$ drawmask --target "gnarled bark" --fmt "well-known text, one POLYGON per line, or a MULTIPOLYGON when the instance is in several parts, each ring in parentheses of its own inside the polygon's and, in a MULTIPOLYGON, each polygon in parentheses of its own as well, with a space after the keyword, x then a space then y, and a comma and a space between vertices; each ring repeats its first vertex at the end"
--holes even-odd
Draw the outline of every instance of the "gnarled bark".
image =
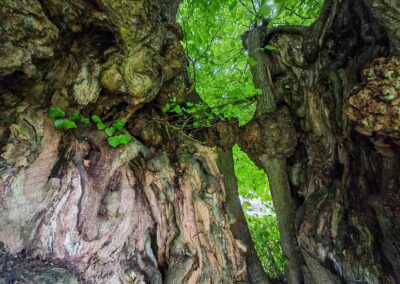
POLYGON ((262 147, 256 148, 243 137, 245 149, 253 160, 265 169, 270 178, 272 195, 284 197, 274 199, 280 229, 283 252, 289 259, 287 278, 290 283, 351 283, 355 282, 372 283, 396 283, 400 281, 398 274, 399 267, 398 234, 399 227, 397 213, 399 206, 399 169, 398 102, 399 98, 398 39, 396 26, 400 24, 399 6, 392 1, 327 1, 317 22, 310 27, 279 27, 268 31, 263 27, 259 27, 245 34, 245 42, 250 55, 256 54, 257 64, 252 70, 255 81, 263 91, 258 107, 265 110, 254 123, 254 137, 262 137, 262 127, 270 128, 270 121, 275 119, 275 127, 264 137, 275 142, 263 143, 255 138, 262 147), (281 133, 289 133, 291 123, 295 127, 290 144, 281 133), (277 47, 276 51, 262 50, 268 42, 277 47), (289 119, 278 123, 281 112, 286 112, 289 119), (285 149, 290 150, 294 146, 294 150, 286 155, 274 155, 285 149), (263 107, 268 101, 276 104, 277 112, 273 106, 263 107), (273 117, 263 123, 263 117, 273 117), (274 140, 275 135, 283 138, 274 140), (286 212, 278 208, 287 208, 286 212))
POLYGON ((234 123, 220 124, 215 129, 199 131, 196 137, 220 148, 201 145, 188 135, 169 125, 159 108, 171 97, 177 97, 180 103, 193 98, 192 85, 187 75, 184 52, 179 42, 182 33, 174 21, 179 1, 97 1, 5 0, 0 9, 1 36, 0 57, 0 146, 0 217, 1 233, 0 277, 3 282, 20 281, 52 282, 195 283, 267 282, 254 251, 239 205, 229 150, 236 141, 269 176, 281 234, 283 251, 288 260, 287 279, 290 283, 338 283, 342 282, 399 283, 399 152, 398 82, 400 75, 398 53, 398 6, 392 1, 327 0, 317 21, 312 27, 279 27, 269 31, 261 27, 247 34, 247 47, 257 61, 253 74, 256 85, 263 90, 254 120, 240 128, 234 123), (46 113, 50 106, 60 107, 70 113, 78 111, 85 116, 100 114, 107 125, 117 118, 126 121, 133 140, 128 146, 112 149, 107 144, 106 135, 90 126, 80 125, 76 130, 55 130, 46 113), (275 51, 262 50, 269 41, 279 48, 275 51))
POLYGON ((1 157, 0 162, 0 241, 2 248, 0 259, 0 282, 101 283, 228 283, 249 280, 246 246, 232 234, 231 219, 225 208, 226 188, 221 171, 217 165, 218 157, 216 148, 206 147, 186 139, 185 135, 170 136, 170 131, 150 118, 162 118, 160 103, 173 96, 184 99, 191 84, 187 76, 184 52, 179 42, 181 32, 175 21, 179 1, 107 1, 77 1, 25 0, 21 1, 3 1, 0 10, 1 29, 0 64, 0 105, 2 116, 0 123, 1 157), (98 113, 107 125, 117 118, 127 122, 127 129, 132 135, 132 142, 115 150, 107 144, 107 135, 91 126, 80 125, 74 130, 56 130, 51 119, 47 118, 47 109, 52 106, 60 107, 69 114, 79 112, 88 117, 98 113))

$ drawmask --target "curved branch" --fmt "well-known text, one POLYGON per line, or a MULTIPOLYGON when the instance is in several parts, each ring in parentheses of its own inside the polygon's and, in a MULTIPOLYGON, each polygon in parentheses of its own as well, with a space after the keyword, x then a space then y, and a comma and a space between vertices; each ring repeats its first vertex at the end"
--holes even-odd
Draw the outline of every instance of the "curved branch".
POLYGON ((268 41, 272 38, 272 36, 278 33, 296 34, 297 35, 305 36, 309 28, 309 27, 298 25, 281 25, 272 28, 267 32, 263 43, 265 45, 267 45, 268 41))

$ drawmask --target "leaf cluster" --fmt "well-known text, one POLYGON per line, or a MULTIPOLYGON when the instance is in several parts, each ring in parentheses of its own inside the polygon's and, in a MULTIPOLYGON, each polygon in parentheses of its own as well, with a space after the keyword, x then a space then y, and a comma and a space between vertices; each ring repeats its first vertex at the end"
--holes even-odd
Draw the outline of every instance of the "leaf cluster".
MULTIPOLYGON (((245 99, 257 96, 261 92, 253 85, 250 68, 252 60, 242 46, 242 36, 245 31, 261 23, 263 18, 269 19, 269 28, 278 25, 285 24, 308 25, 315 20, 322 4, 322 0, 276 0, 272 1, 260 0, 223 0, 219 1, 203 0, 187 0, 181 5, 178 20, 183 28, 184 34, 183 44, 189 61, 191 78, 195 81, 196 90, 199 94, 208 108, 219 108, 219 112, 227 119, 237 118, 241 124, 247 123, 253 116, 255 109, 255 101, 245 99)), ((276 47, 267 44, 266 49, 270 51, 276 51, 276 47)))
POLYGON ((74 112, 67 117, 64 111, 58 107, 51 107, 48 112, 48 118, 55 118, 54 124, 55 128, 60 129, 74 129, 78 127, 78 122, 84 125, 89 125, 91 121, 96 126, 97 130, 103 131, 109 137, 107 141, 111 147, 116 148, 120 145, 127 145, 131 141, 131 137, 125 129, 125 122, 121 120, 116 120, 108 127, 104 124, 101 118, 97 115, 93 115, 90 119, 79 114, 74 112))

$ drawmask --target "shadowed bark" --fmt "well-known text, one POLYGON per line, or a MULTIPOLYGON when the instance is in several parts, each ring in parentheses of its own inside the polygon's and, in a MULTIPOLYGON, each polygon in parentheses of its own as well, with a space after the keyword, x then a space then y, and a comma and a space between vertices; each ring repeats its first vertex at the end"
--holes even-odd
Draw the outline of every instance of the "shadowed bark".
POLYGON ((399 87, 398 28, 400 21, 400 6, 392 1, 331 1, 327 0, 316 23, 310 27, 284 26, 267 30, 263 25, 244 34, 244 45, 257 63, 252 69, 255 84, 263 91, 257 106, 258 118, 244 128, 244 135, 240 137, 242 147, 257 164, 266 171, 270 179, 272 195, 281 234, 282 251, 289 261, 286 273, 288 283, 396 283, 400 281, 398 273, 399 269, 398 235, 399 225, 397 215, 399 204, 399 152, 398 117, 399 87), (263 49, 268 43, 276 46, 276 52, 263 49), (248 136, 257 137, 250 140, 261 146, 257 149, 249 141, 248 136), (283 113, 288 119, 281 119, 283 113))
POLYGON ((246 282, 249 278, 245 244, 236 239, 231 230, 230 219, 225 209, 226 189, 221 172, 217 165, 218 156, 215 148, 203 146, 190 140, 183 134, 172 133, 153 119, 165 119, 161 110, 162 102, 176 96, 185 99, 191 84, 187 75, 184 51, 179 42, 182 33, 175 20, 179 1, 49 1, 24 0, 20 1, 3 1, 0 10, 1 37, 0 54, 0 106, 2 116, 0 122, 0 245, 0 282, 39 283, 218 283, 246 282), (126 121, 128 130, 132 135, 132 143, 113 150, 107 143, 107 136, 92 125, 78 124, 78 128, 71 130, 56 130, 51 119, 47 118, 47 109, 52 106, 61 107, 68 115, 79 111, 83 116, 99 115, 108 127, 116 118, 126 121))
POLYGON ((268 30, 261 26, 245 34, 244 43, 257 63, 252 69, 255 85, 263 90, 254 120, 240 128, 234 121, 192 133, 175 130, 173 118, 162 113, 161 109, 170 98, 176 97, 178 103, 198 100, 187 74, 185 53, 179 42, 182 33, 175 20, 179 1, 124 1, 99 0, 93 1, 7 0, 0 6, 0 108, 2 116, 0 122, 0 277, 2 282, 129 283, 269 283, 255 253, 239 202, 236 181, 233 174, 230 147, 237 142, 268 175, 280 230, 283 253, 288 259, 286 276, 288 283, 395 283, 400 281, 399 150, 399 92, 400 65, 398 57, 399 6, 393 1, 326 1, 318 21, 309 28, 284 26, 268 30), (107 136, 92 125, 81 125, 75 130, 56 130, 46 111, 52 106, 60 107, 68 113, 78 112, 88 117, 98 113, 108 127, 116 118, 124 120, 133 139, 130 145, 113 149, 107 143, 107 136), (262 49, 268 42, 277 47, 276 52, 262 49))

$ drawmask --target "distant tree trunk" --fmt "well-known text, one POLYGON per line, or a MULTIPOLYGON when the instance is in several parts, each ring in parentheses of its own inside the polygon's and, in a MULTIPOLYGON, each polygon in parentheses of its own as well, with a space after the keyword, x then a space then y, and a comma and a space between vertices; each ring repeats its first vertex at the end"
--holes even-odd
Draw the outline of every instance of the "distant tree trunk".
MULTIPOLYGON (((2 2, 0 9, 0 108, 1 112, 0 129, 0 282, 73 283, 225 283, 253 281, 261 278, 267 281, 253 247, 244 242, 250 238, 249 233, 243 238, 232 235, 237 217, 227 213, 226 195, 228 191, 216 148, 203 146, 187 138, 185 134, 167 129, 161 108, 172 96, 184 101, 190 88, 184 52, 179 42, 181 31, 175 21, 179 1, 122 1, 100 0, 95 1, 7 0, 2 2), (97 113, 107 124, 118 118, 127 122, 127 128, 134 137, 130 145, 112 149, 107 143, 107 136, 93 126, 80 125, 74 130, 56 130, 51 119, 46 116, 50 106, 62 108, 68 115, 76 111, 88 117, 97 113), (258 261, 258 268, 251 264, 251 259, 258 261), (258 275, 248 274, 258 269, 258 275)), ((236 190, 233 201, 239 208, 243 220, 235 184, 229 191, 236 190)), ((232 166, 226 170, 232 175, 232 166)))
POLYGON ((269 176, 273 200, 279 225, 283 253, 288 258, 287 279, 289 283, 400 283, 400 188, 400 57, 400 5, 398 1, 350 0, 326 0, 320 16, 315 24, 309 28, 294 26, 282 26, 267 30, 265 26, 258 27, 244 34, 244 43, 250 55, 258 63, 251 67, 255 85, 264 91, 258 100, 257 115, 254 121, 242 128, 239 144, 269 176), (263 48, 268 44, 273 46, 274 50, 263 48))

